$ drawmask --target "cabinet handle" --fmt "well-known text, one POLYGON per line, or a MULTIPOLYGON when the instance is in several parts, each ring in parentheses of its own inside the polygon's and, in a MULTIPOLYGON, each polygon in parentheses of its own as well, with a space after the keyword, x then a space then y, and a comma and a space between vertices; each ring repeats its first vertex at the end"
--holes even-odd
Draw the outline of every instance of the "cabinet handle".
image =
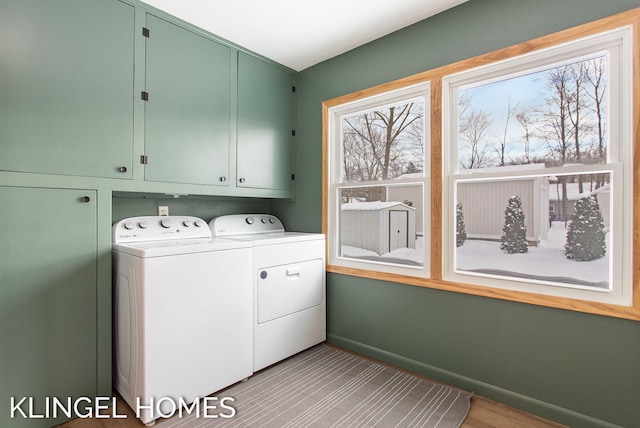
POLYGON ((242 183, 246 182, 245 181, 245 178, 239 178, 239 182, 242 183))
POLYGON ((84 203, 87 203, 91 201, 91 198, 88 196, 84 196, 80 198, 80 201, 84 203))
POLYGON ((224 176, 222 176, 219 178, 220 182, 226 182, 227 178, 224 176))
POLYGON ((123 166, 122 166, 118 168, 118 171, 122 173, 126 173, 127 171, 127 167, 123 166))

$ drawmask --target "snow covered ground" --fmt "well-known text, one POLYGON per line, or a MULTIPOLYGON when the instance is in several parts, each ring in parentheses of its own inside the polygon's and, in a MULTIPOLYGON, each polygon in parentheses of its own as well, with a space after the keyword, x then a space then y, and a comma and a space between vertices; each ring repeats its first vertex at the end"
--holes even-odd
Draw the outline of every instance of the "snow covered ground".
POLYGON ((584 285, 607 286, 609 279, 609 256, 608 251, 604 258, 584 262, 567 259, 564 253, 564 247, 566 240, 566 230, 563 222, 554 222, 549 232, 549 240, 541 241, 538 247, 529 247, 527 253, 519 254, 507 254, 500 249, 500 242, 492 242, 476 240, 467 240, 463 246, 456 249, 457 263, 457 268, 461 270, 472 270, 512 272, 516 275, 530 278, 549 279, 554 281, 572 283, 584 283, 584 285))
POLYGON ((373 251, 355 247, 347 246, 342 246, 342 254, 344 257, 359 258, 370 260, 384 261, 404 264, 417 265, 422 265, 424 262, 424 241, 421 237, 416 240, 416 248, 399 248, 383 255, 379 255, 373 251))
MULTIPOLYGON (((564 253, 564 248, 567 230, 563 222, 554 222, 549 232, 549 239, 541 242, 538 247, 529 247, 528 252, 521 254, 507 254, 500 249, 500 242, 477 240, 467 240, 463 246, 456 248, 456 267, 460 270, 478 271, 503 275, 507 275, 575 284, 589 285, 597 287, 606 287, 609 280, 609 253, 600 259, 584 262, 567 259, 564 253)), ((375 252, 352 247, 343 246, 343 255, 349 257, 403 263, 415 265, 424 263, 424 248, 423 241, 420 237, 416 242, 416 249, 406 248, 398 249, 379 257, 375 252)))

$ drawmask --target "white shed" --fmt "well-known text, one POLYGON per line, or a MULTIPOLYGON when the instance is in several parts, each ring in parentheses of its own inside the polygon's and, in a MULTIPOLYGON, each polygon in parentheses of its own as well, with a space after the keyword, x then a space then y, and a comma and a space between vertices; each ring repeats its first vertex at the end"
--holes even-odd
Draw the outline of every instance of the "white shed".
POLYGON ((462 202, 467 237, 471 239, 477 239, 500 240, 505 217, 504 213, 509 197, 515 194, 521 198, 527 232, 527 239, 531 245, 536 245, 542 240, 547 239, 549 226, 549 214, 548 183, 545 177, 532 177, 503 181, 489 181, 467 182, 459 184, 457 190, 458 201, 462 202))
MULTIPOLYGON (((547 176, 531 176, 504 180, 496 180, 460 182, 457 187, 457 200, 462 203, 467 236, 468 239, 500 240, 504 224, 505 212, 509 197, 516 195, 521 198, 527 232, 527 240, 530 245, 537 245, 540 241, 548 239, 549 221, 549 182, 547 176)), ((523 170, 540 166, 536 164, 528 164, 502 167, 486 168, 483 171, 495 171, 508 170, 512 171, 523 170)))
POLYGON ((382 255, 399 248, 415 248, 416 234, 416 209, 399 202, 353 202, 341 204, 340 232, 341 246, 349 246, 373 251, 380 255, 382 255))

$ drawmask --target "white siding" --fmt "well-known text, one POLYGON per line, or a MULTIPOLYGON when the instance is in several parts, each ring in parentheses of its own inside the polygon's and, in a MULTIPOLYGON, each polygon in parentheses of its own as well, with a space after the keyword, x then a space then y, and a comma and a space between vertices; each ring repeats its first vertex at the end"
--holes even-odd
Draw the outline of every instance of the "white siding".
POLYGON ((510 196, 517 196, 521 198, 527 232, 527 239, 534 243, 545 238, 548 227, 548 186, 545 178, 535 178, 526 179, 469 182, 459 183, 457 187, 457 198, 462 204, 467 237, 482 239, 501 239, 505 216, 504 214, 510 196))
POLYGON ((383 243, 384 235, 380 226, 382 223, 383 211, 379 210, 366 211, 348 210, 341 210, 340 215, 340 242, 341 246, 350 246, 378 252, 383 248, 383 243))
POLYGON ((340 245, 359 248, 376 252, 379 255, 385 254, 396 248, 415 248, 416 232, 416 210, 412 207, 397 203, 366 202, 364 203, 355 203, 343 204, 340 213, 340 245), (402 230, 405 235, 401 240, 396 236, 391 239, 390 233, 392 212, 406 211, 406 222, 402 230), (397 246, 399 241, 403 243, 402 247, 397 246), (390 242, 395 241, 395 246, 390 242))

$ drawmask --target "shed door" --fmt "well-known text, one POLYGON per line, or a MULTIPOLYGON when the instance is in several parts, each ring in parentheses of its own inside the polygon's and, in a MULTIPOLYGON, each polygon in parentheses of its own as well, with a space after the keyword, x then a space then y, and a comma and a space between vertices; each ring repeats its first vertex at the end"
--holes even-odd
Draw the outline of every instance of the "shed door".
POLYGON ((401 211, 391 210, 389 213, 389 252, 399 248, 408 248, 408 211, 401 211))

